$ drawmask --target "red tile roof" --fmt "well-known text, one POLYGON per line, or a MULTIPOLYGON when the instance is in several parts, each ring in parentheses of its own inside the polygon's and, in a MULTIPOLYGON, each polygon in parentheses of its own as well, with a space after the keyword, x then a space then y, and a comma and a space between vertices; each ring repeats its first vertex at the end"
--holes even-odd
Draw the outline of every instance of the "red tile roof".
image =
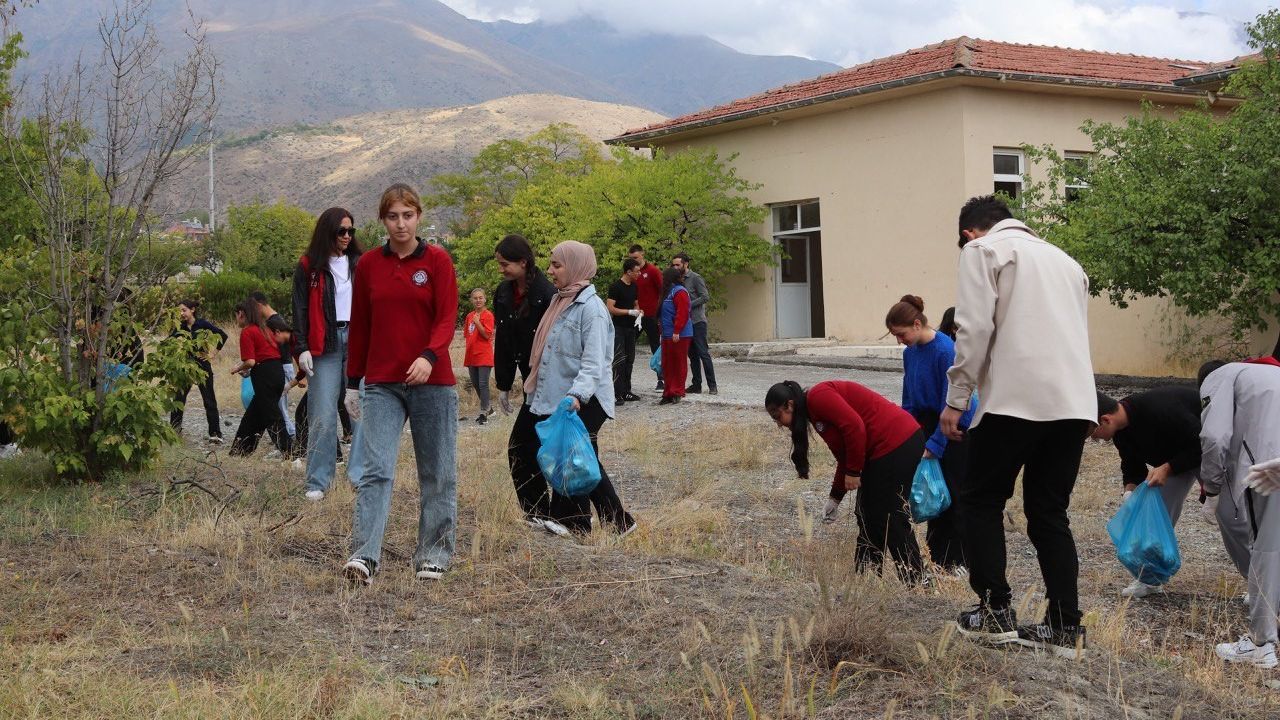
POLYGON ((951 70, 968 70, 971 74, 1014 73, 1053 79, 1075 79, 1080 81, 1165 86, 1172 90, 1180 90, 1172 83, 1179 78, 1201 74, 1214 65, 1209 62, 1178 60, 1046 46, 1015 44, 961 37, 875 60, 840 71, 784 86, 718 106, 628 131, 614 141, 624 141, 633 135, 657 136, 676 131, 685 126, 724 121, 743 114, 756 114, 796 103, 820 102, 823 97, 853 92, 893 81, 905 81, 951 70))

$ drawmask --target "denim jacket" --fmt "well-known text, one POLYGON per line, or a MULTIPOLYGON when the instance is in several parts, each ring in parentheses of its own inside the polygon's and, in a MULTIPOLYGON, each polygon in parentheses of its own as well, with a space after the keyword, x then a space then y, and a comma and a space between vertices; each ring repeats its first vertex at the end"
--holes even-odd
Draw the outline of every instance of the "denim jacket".
POLYGON ((530 410, 537 415, 551 415, 564 396, 573 395, 584 405, 594 396, 598 399, 606 415, 613 418, 615 403, 612 376, 614 329, 608 311, 593 285, 588 285, 559 317, 550 331, 543 350, 535 389, 530 402, 530 410))

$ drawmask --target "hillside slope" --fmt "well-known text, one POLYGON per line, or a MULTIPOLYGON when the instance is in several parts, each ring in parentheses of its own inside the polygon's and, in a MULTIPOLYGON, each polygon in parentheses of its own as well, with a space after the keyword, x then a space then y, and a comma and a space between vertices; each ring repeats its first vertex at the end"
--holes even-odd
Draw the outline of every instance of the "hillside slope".
MULTIPOLYGON (((402 180, 425 192, 429 178, 439 173, 465 170, 469 159, 487 145, 501 139, 524 137, 553 122, 568 122, 592 138, 602 140, 629 128, 653 122, 663 116, 640 108, 545 94, 532 94, 502 98, 480 104, 441 109, 416 109, 363 114, 342 118, 324 126, 293 126, 234 139, 215 150, 215 190, 220 217, 228 204, 282 199, 316 212, 337 204, 349 208, 361 223, 376 215, 377 199, 386 185, 402 180)), ((198 162, 173 189, 166 206, 200 210, 207 206, 207 165, 198 162)))

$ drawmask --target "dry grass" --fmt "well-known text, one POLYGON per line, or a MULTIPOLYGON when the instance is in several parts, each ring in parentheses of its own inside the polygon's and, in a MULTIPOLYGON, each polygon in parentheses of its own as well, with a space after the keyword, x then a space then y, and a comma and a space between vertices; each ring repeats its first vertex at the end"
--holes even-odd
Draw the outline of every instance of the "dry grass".
MULTIPOLYGON (((972 598, 965 581, 939 574, 927 589, 851 570, 854 531, 848 513, 833 527, 817 523, 830 465, 817 451, 813 482, 797 481, 787 462, 786 438, 758 411, 699 404, 697 417, 659 423, 663 410, 643 405, 629 409, 602 433, 605 464, 642 528, 624 541, 601 531, 576 544, 521 527, 504 458, 510 419, 460 426, 458 562, 442 583, 418 583, 408 568, 415 538, 416 491, 410 453, 403 454, 386 542, 385 569, 371 588, 352 590, 336 576, 348 546, 352 492, 343 482, 319 505, 300 499, 301 473, 281 463, 217 456, 212 466, 182 460, 191 450, 175 450, 158 471, 114 485, 65 487, 45 482, 43 463, 27 454, 0 467, 0 718, 137 718, 571 717, 576 718, 1044 718, 1260 718, 1280 716, 1280 705, 1257 671, 1221 665, 1211 648, 1244 625, 1239 587, 1209 529, 1189 512, 1179 530, 1187 560, 1168 594, 1131 604, 1115 596, 1126 581, 1101 528, 1116 506, 1113 449, 1090 445, 1072 511, 1083 560, 1081 584, 1092 652, 1080 663, 975 647, 956 638, 946 622, 972 598), (673 452, 673 433, 699 452, 673 452), (219 497, 179 483, 195 478, 219 497)), ((1044 600, 1016 501, 1007 546, 1021 615, 1031 618, 1044 600)))

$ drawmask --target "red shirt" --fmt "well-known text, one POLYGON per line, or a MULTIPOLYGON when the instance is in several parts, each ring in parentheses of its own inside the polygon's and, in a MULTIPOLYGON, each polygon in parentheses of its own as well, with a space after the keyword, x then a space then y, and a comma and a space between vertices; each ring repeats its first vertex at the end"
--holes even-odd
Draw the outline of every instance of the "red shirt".
POLYGON ((661 271, 652 263, 646 263, 641 269, 641 276, 636 280, 637 298, 637 305, 646 317, 657 318, 662 291, 663 283, 661 271))
POLYGON ((270 341, 257 325, 248 325, 241 330, 240 337, 240 354, 242 361, 253 360, 258 363, 270 360, 281 360, 280 350, 274 341, 270 341))
POLYGON ((463 329, 465 343, 464 366, 469 367, 494 367, 494 342, 495 320, 493 313, 486 309, 478 312, 474 311, 468 314, 464 322, 463 329), (489 338, 482 337, 478 331, 482 326, 489 338))
POLYGON ((417 247, 408 257, 400 258, 386 245, 362 256, 356 270, 349 334, 348 376, 353 379, 365 378, 366 383, 402 383, 412 363, 420 356, 433 363, 428 385, 455 385, 448 346, 453 340, 458 305, 457 282, 452 262, 446 250, 419 240, 417 247))
POLYGON ((874 391, 859 384, 847 381, 826 381, 814 385, 806 394, 806 405, 808 417, 815 430, 831 450, 837 462, 833 490, 844 495, 843 478, 846 474, 860 474, 868 461, 881 457, 893 451, 920 429, 914 418, 903 409, 874 391))

